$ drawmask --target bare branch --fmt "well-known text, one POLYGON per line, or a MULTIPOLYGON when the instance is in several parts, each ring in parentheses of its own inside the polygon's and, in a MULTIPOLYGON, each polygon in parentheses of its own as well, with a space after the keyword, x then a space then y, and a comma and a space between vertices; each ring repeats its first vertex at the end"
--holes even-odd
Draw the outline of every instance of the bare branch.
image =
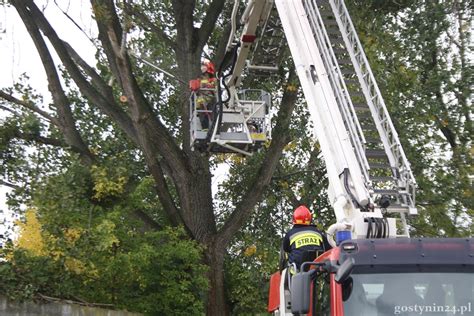
MULTIPOLYGON (((201 49, 207 42, 212 33, 215 28, 216 22, 224 7, 225 1, 221 0, 214 0, 210 5, 207 11, 201 26, 198 32, 198 48, 201 49)), ((237 1, 239 0, 234 0, 237 1)))
POLYGON ((462 49, 461 45, 454 37, 449 31, 446 31, 446 34, 451 41, 451 43, 455 45, 455 46, 459 48, 457 49, 462 49))
POLYGON ((91 0, 91 4, 93 9, 99 33, 98 37, 101 43, 108 61, 111 72, 121 87, 122 85, 113 46, 110 37, 112 36, 116 42, 121 43, 123 30, 122 29, 118 18, 115 11, 115 6, 112 0, 91 0))
MULTIPOLYGON (((19 138, 26 141, 33 141, 40 144, 49 145, 53 146, 58 147, 66 148, 71 146, 61 140, 53 138, 46 137, 39 135, 31 133, 22 133, 17 131, 14 134, 16 138, 19 138)), ((82 153, 77 148, 73 151, 80 153, 82 153)), ((71 148, 73 148, 72 145, 71 148)))
POLYGON ((75 123, 70 106, 70 102, 63 89, 53 60, 48 48, 34 20, 29 18, 28 10, 22 6, 15 6, 24 23, 35 45, 40 57, 47 76, 48 84, 48 88, 53 98, 57 110, 59 125, 59 127, 63 133, 66 141, 69 145, 79 151, 81 159, 86 165, 90 165, 95 160, 94 156, 82 138, 75 125, 75 123))
POLYGON ((57 0, 54 0, 54 2, 56 6, 66 17, 68 19, 81 31, 94 46, 96 46, 96 44, 94 41, 79 24, 65 11, 61 8, 57 2, 57 0))
POLYGON ((133 215, 142 221, 146 227, 144 227, 148 230, 158 230, 162 229, 162 226, 158 223, 145 212, 142 210, 138 209, 133 211, 133 215))
POLYGON ((14 110, 9 108, 2 105, 0 105, 0 110, 3 110, 11 113, 16 116, 20 116, 20 113, 19 113, 14 110))
POLYGON ((21 187, 15 184, 10 183, 1 179, 0 180, 0 185, 1 185, 14 189, 21 189, 21 187))
POLYGON ((69 148, 74 152, 80 155, 84 155, 83 149, 78 147, 73 144, 69 144, 60 139, 42 136, 37 134, 31 133, 23 133, 19 131, 16 131, 12 134, 17 138, 26 141, 34 142, 38 144, 46 145, 63 148, 65 149, 69 148))
POLYGON ((8 101, 26 108, 40 115, 45 118, 53 124, 59 127, 59 123, 58 119, 52 116, 48 113, 40 109, 36 106, 29 102, 18 99, 11 95, 3 91, 0 91, 0 97, 8 101))
POLYGON ((84 306, 98 307, 109 308, 113 308, 114 306, 113 304, 95 303, 89 303, 82 300, 80 301, 75 301, 67 300, 59 298, 51 297, 38 293, 37 296, 41 299, 50 302, 61 302, 72 303, 84 306))
POLYGON ((87 75, 91 78, 91 81, 95 88, 104 96, 110 99, 113 99, 113 95, 111 87, 101 78, 93 68, 89 65, 85 61, 72 47, 69 43, 63 42, 64 45, 69 53, 71 57, 74 61, 84 72, 87 75))
POLYGON ((157 191, 160 201, 163 206, 168 218, 172 224, 172 225, 176 226, 180 224, 179 220, 180 218, 183 223, 181 215, 178 209, 175 204, 171 195, 164 175, 161 167, 156 156, 155 151, 151 148, 149 142, 144 142, 144 147, 143 151, 147 165, 155 183, 157 191))

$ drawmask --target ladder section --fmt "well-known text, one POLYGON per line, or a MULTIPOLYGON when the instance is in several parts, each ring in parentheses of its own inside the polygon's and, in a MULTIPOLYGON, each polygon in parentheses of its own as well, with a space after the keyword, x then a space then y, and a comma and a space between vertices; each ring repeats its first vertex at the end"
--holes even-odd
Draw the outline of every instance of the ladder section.
POLYGON ((328 74, 339 78, 339 84, 332 85, 336 95, 349 96, 350 101, 338 102, 342 112, 349 105, 351 110, 345 118, 355 151, 359 154, 363 150, 365 159, 360 159, 359 163, 363 171, 373 201, 377 201, 379 206, 393 212, 416 214, 415 199, 415 181, 378 87, 360 43, 347 10, 342 0, 313 0, 305 2, 305 7, 314 33, 322 32, 327 35, 337 65, 333 65, 334 60, 327 60, 328 74), (354 121, 353 125, 357 127, 356 132, 350 125, 347 120, 354 121), (359 131, 363 136, 353 134, 359 131), (323 26, 319 24, 322 19, 323 26))
MULTIPOLYGON (((316 2, 304 1, 303 3, 311 29, 319 51, 333 93, 335 97, 338 109, 343 119, 345 128, 350 138, 351 144, 355 154, 356 159, 365 181, 367 183, 369 179, 368 171, 369 167, 365 154, 364 144, 365 142, 364 134, 356 113, 356 109, 352 101, 353 93, 348 90, 344 75, 349 75, 354 74, 345 68, 340 67, 341 59, 336 53, 344 51, 344 49, 340 42, 329 36, 333 34, 334 30, 325 28, 325 11, 319 10, 316 2)), ((356 104, 361 108, 365 108, 360 104, 356 104)))
POLYGON ((411 214, 416 214, 415 199, 415 192, 416 182, 392 121, 360 42, 349 14, 343 0, 319 0, 325 21, 329 29, 336 21, 337 27, 331 35, 331 40, 336 45, 343 45, 346 49, 341 50, 338 54, 338 61, 345 71, 345 78, 349 83, 352 98, 359 107, 359 117, 367 136, 366 156, 370 165, 370 179, 372 183, 372 190, 384 203, 391 203, 387 210, 397 212, 407 212, 411 214), (367 106, 370 111, 363 111, 367 106))
MULTIPOLYGON (((310 18, 305 7, 306 1, 275 0, 287 40, 314 125, 315 133, 319 141, 326 166, 329 182, 328 195, 339 223, 349 223, 356 220, 364 220, 360 212, 367 208, 370 198, 366 185, 366 178, 360 165, 364 163, 365 158, 361 140, 363 136, 357 126, 356 116, 352 112, 349 105, 341 108, 340 102, 351 102, 346 93, 340 93, 342 89, 335 90, 331 86, 344 84, 340 79, 339 70, 327 36, 324 32, 322 20, 317 11, 310 18), (352 142, 360 144, 358 154, 353 148, 352 142), (354 133, 348 133, 348 129, 353 129, 354 133)), ((371 212, 369 216, 383 217, 378 209, 378 214, 371 212)))
POLYGON ((265 75, 269 72, 273 72, 278 70, 278 67, 283 57, 286 46, 286 41, 277 9, 273 4, 273 1, 267 1, 271 3, 271 9, 268 11, 265 22, 259 32, 253 52, 248 64, 248 70, 256 74, 263 74, 265 75))

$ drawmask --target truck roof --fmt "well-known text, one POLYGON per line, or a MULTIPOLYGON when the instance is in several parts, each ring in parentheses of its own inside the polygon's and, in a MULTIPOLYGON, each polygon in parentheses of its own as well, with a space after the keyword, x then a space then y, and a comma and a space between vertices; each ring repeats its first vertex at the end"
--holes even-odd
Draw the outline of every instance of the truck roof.
POLYGON ((457 271, 461 272, 468 271, 474 272, 474 239, 470 238, 394 238, 392 239, 371 239, 349 240, 344 242, 339 246, 340 252, 339 262, 341 263, 349 258, 353 258, 355 262, 354 269, 354 273, 382 272, 399 272, 403 271, 412 272, 420 271, 423 272, 450 271, 454 272, 457 271))

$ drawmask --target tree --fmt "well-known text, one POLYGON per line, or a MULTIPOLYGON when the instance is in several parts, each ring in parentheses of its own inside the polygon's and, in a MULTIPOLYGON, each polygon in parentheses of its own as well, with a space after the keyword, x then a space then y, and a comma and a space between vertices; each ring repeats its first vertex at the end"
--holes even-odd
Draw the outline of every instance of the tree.
MULTIPOLYGON (((183 225, 188 235, 204 247, 210 287, 207 296, 208 315, 229 313, 224 287, 224 260, 227 249, 226 275, 234 312, 254 312, 262 303, 249 306, 247 293, 263 296, 248 288, 249 281, 259 287, 264 283, 255 276, 267 274, 276 263, 276 254, 269 251, 279 244, 279 233, 289 221, 283 210, 303 201, 322 211, 323 223, 333 215, 321 197, 314 202, 325 186, 317 145, 306 138, 307 125, 304 118, 298 124, 292 114, 298 95, 283 88, 296 80, 290 66, 285 65, 280 77, 272 83, 261 81, 251 83, 282 94, 279 103, 272 143, 261 153, 249 159, 230 158, 231 178, 223 184, 218 198, 213 200, 211 188, 212 171, 219 159, 191 151, 189 147, 188 91, 185 82, 197 76, 201 57, 208 54, 218 66, 222 62, 228 31, 226 20, 230 12, 229 3, 224 1, 175 1, 123 3, 106 0, 91 0, 98 33, 97 66, 88 65, 66 42, 59 38, 32 0, 13 0, 12 4, 17 9, 35 44, 45 67, 53 105, 47 110, 41 107, 42 98, 25 83, 0 92, 3 109, 11 113, 10 119, 2 124, 2 172, 16 189, 17 196, 28 199, 48 216, 57 216, 44 221, 52 231, 63 219, 73 226, 79 212, 88 212, 89 203, 101 210, 116 210, 125 203, 131 206, 118 217, 132 215, 143 222, 143 230, 160 230, 167 225, 183 225), (70 184, 76 187, 76 199, 67 204, 70 217, 60 218, 67 211, 42 204, 45 192, 55 192, 65 184, 49 187, 57 175, 74 171, 78 160, 82 169, 70 184), (122 44, 127 33, 129 47, 144 53, 172 72, 179 80, 170 83, 152 69, 131 56, 122 44), (160 203, 141 204, 132 196, 148 180, 153 179, 154 191, 139 197, 158 198, 160 203), (61 61, 60 69, 52 62, 53 49, 61 61), (35 146, 32 154, 24 151, 25 146, 35 146), (284 148, 288 154, 279 159, 284 148)), ((472 73, 468 57, 472 49, 467 25, 472 22, 472 9, 467 1, 354 1, 351 12, 393 119, 414 169, 421 191, 417 201, 423 215, 411 222, 415 234, 426 236, 438 235, 449 236, 467 235, 473 223, 463 224, 460 220, 473 215, 468 176, 472 171, 472 127, 469 84, 472 73), (442 160, 432 154, 441 148, 448 153, 442 160), (449 55, 452 45, 459 48, 449 55)), ((65 194, 57 197, 56 201, 68 200, 65 194)))
MULTIPOLYGON (((19 223, 19 236, 15 243, 15 247, 9 247, 0 252, 6 256, 0 263, 1 293, 18 300, 30 299, 45 300, 58 297, 104 307, 126 309, 143 313, 147 315, 167 314, 180 315, 201 315, 204 311, 204 303, 200 297, 207 284, 205 276, 206 268, 200 261, 202 250, 196 242, 189 240, 182 228, 177 229, 165 228, 159 231, 138 232, 134 221, 124 220, 124 209, 131 207, 123 204, 116 205, 113 212, 91 204, 93 216, 84 213, 68 217, 65 221, 60 208, 74 206, 75 200, 66 205, 63 200, 58 199, 58 195, 77 192, 76 187, 67 184, 68 177, 75 177, 71 172, 63 176, 56 177, 57 183, 61 183, 63 187, 54 187, 58 192, 53 196, 43 195, 39 204, 43 211, 40 215, 33 209, 27 210, 24 222, 19 223), (44 204, 48 205, 48 210, 44 209, 44 204)), ((50 189, 55 184, 50 183, 50 189)))
MULTIPOLYGON (((223 267, 225 250, 234 236, 244 224, 267 188, 282 151, 289 140, 287 132, 291 115, 296 99, 296 93, 291 90, 285 90, 281 99, 271 144, 258 162, 257 172, 245 176, 248 186, 226 220, 218 225, 216 218, 211 189, 211 157, 192 151, 189 146, 189 122, 188 99, 189 92, 185 83, 199 74, 200 62, 206 46, 213 52, 214 61, 220 65, 227 33, 215 25, 224 19, 226 2, 215 0, 198 5, 193 1, 170 1, 154 4, 142 3, 134 5, 125 1, 119 8, 112 0, 92 0, 91 3, 98 31, 98 67, 89 66, 64 39, 60 39, 39 8, 32 0, 22 1, 12 0, 11 4, 16 8, 32 39, 41 58, 48 80, 48 88, 53 100, 50 110, 42 110, 38 100, 22 91, 23 97, 16 96, 13 90, 2 91, 0 95, 5 101, 8 111, 15 114, 18 108, 28 111, 20 116, 34 123, 36 128, 26 130, 22 121, 9 129, 8 141, 19 140, 61 148, 76 153, 82 164, 92 170, 101 159, 94 149, 95 143, 82 128, 75 113, 78 100, 72 99, 68 90, 63 87, 64 82, 77 86, 80 102, 90 109, 103 115, 126 136, 131 145, 139 151, 149 174, 154 180, 156 192, 168 221, 173 225, 183 224, 189 236, 205 247, 205 261, 208 265, 209 290, 207 294, 207 314, 212 315, 221 315, 228 310, 225 296, 223 267), (131 39, 130 43, 140 49, 160 54, 160 60, 171 59, 170 67, 182 81, 168 98, 168 105, 158 101, 161 97, 156 88, 147 89, 153 84, 165 89, 167 83, 153 81, 157 77, 149 74, 149 69, 141 68, 124 47, 125 36, 131 27, 144 31, 143 36, 131 39), (179 122, 179 130, 167 124, 171 116, 167 111, 174 112, 175 123, 179 122), (53 60, 51 49, 58 55, 61 63, 61 73, 53 60), (118 101, 121 95, 126 96, 125 104, 118 101), (106 84, 113 78, 112 86, 106 84), (47 47, 46 38, 51 45, 47 47)), ((293 83, 295 75, 291 70, 285 81, 293 83)))

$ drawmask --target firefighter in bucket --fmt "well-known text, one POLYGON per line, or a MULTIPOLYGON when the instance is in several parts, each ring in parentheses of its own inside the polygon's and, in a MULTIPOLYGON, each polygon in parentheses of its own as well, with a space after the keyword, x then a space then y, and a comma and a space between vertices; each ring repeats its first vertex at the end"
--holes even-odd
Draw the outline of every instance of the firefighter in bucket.
POLYGON ((196 79, 190 81, 190 89, 197 94, 195 100, 196 104, 196 108, 201 125, 201 130, 208 130, 211 124, 212 120, 212 114, 214 109, 217 83, 217 79, 215 76, 215 67, 213 63, 207 60, 201 63, 201 75, 196 79))

